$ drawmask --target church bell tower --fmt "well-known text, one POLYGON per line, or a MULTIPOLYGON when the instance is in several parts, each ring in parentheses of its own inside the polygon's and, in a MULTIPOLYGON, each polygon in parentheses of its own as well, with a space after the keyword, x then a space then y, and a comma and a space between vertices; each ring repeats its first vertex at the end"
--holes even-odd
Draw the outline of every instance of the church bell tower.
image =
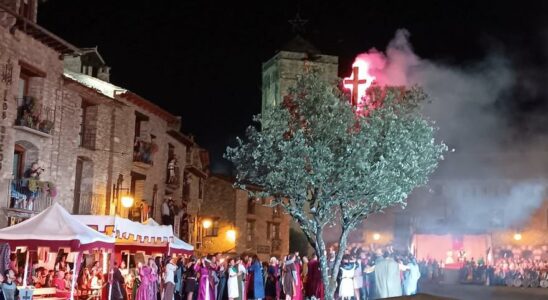
POLYGON ((264 113, 267 109, 280 103, 288 92, 288 89, 296 83, 297 76, 302 74, 309 68, 318 68, 322 77, 329 81, 335 82, 338 77, 338 57, 330 55, 321 54, 311 43, 304 39, 301 35, 297 34, 293 39, 286 44, 270 59, 262 64, 262 100, 261 113, 264 113))

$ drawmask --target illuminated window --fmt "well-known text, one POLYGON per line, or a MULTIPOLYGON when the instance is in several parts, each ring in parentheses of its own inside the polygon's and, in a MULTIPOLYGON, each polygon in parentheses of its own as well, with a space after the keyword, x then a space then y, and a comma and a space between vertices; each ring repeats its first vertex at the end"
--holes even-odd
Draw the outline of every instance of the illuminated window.
POLYGON ((219 226, 219 221, 217 220, 213 220, 210 227, 206 229, 204 227, 204 236, 207 237, 216 237, 218 236, 219 226))

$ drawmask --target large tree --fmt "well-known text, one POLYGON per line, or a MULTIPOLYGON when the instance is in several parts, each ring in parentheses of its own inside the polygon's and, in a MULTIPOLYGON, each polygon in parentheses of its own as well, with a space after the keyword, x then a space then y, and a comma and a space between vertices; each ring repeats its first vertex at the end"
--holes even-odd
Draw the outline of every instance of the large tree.
POLYGON ((369 104, 358 114, 338 87, 321 79, 316 72, 309 72, 299 78, 282 102, 268 109, 264 115, 255 116, 255 120, 261 128, 250 126, 247 130, 245 140, 239 139, 236 147, 227 149, 225 157, 235 165, 238 186, 245 189, 247 184, 262 186, 261 196, 273 197, 275 205, 281 205, 289 215, 295 219, 318 255, 321 266, 326 299, 332 299, 341 260, 345 250, 349 233, 361 222, 370 215, 396 205, 404 206, 406 198, 413 189, 426 183, 429 175, 434 171, 446 148, 443 143, 437 143, 434 138, 435 129, 430 122, 420 114, 420 107, 426 97, 420 88, 405 89, 399 88, 377 88, 369 97, 369 104), (326 245, 323 235, 325 227, 339 223, 342 229, 339 239, 339 246, 332 269, 328 267, 326 245))

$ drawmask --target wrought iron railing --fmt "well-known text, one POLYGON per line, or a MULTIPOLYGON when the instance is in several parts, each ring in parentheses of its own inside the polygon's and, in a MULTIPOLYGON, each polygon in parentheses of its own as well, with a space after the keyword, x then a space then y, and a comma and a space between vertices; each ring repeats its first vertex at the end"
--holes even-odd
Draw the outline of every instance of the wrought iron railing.
POLYGON ((17 117, 14 125, 27 127, 36 130, 43 132, 47 134, 51 134, 53 130, 54 126, 55 114, 55 109, 45 106, 39 103, 34 97, 27 97, 18 98, 17 101, 18 105, 17 110, 17 117))
POLYGON ((154 151, 155 144, 150 142, 144 141, 136 137, 135 140, 134 144, 133 159, 134 162, 139 162, 151 165, 153 165, 152 155, 154 151))
POLYGON ((46 209, 52 204, 52 200, 55 196, 57 191, 54 185, 50 182, 31 179, 14 179, 10 181, 8 192, 8 201, 7 208, 31 212, 40 212, 46 209))

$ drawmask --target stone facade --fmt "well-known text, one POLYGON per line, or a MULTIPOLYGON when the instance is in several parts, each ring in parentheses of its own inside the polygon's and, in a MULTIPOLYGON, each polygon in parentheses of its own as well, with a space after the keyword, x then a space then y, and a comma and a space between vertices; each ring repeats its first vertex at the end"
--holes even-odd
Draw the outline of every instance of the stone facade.
POLYGON ((262 65, 262 109, 263 113, 269 107, 280 103, 285 95, 287 95, 289 89, 295 85, 298 76, 303 74, 308 69, 318 69, 322 77, 327 80, 332 82, 336 82, 338 75, 338 57, 334 56, 318 54, 313 56, 303 52, 296 52, 292 51, 280 51, 266 62, 262 65))
POLYGON ((0 183, 2 214, 0 227, 16 223, 41 211, 55 200, 71 212, 78 214, 118 214, 138 219, 147 209, 139 209, 142 203, 148 203, 148 213, 158 221, 160 220, 160 206, 164 198, 173 199, 178 209, 175 231, 182 237, 191 241, 197 235, 189 224, 196 218, 203 198, 203 191, 209 163, 208 153, 196 144, 192 138, 181 133, 181 119, 134 93, 108 82, 110 69, 95 48, 79 49, 35 25, 36 1, 30 1, 35 14, 25 18, 18 14, 20 1, 0 1, 6 12, 0 12, 0 93, 4 105, 0 131, 1 155, 0 183), (125 208, 120 204, 120 197, 131 194, 135 201, 131 209, 125 208), (28 174, 35 161, 43 170, 38 179, 28 174), (28 33, 24 29, 29 26, 36 30, 28 33), (42 29, 41 35, 35 33, 42 29))
POLYGON ((230 252, 239 254, 246 253, 253 253, 258 255, 264 262, 272 256, 280 257, 287 254, 289 250, 289 216, 283 213, 280 208, 270 206, 270 199, 258 199, 250 197, 248 192, 233 187, 234 181, 230 178, 218 175, 213 175, 207 178, 204 203, 200 211, 200 217, 198 225, 202 231, 202 244, 196 249, 202 253, 230 252), (209 220, 213 222, 209 229, 203 229, 203 220, 209 220), (236 234, 234 241, 230 236, 229 230, 236 234))

